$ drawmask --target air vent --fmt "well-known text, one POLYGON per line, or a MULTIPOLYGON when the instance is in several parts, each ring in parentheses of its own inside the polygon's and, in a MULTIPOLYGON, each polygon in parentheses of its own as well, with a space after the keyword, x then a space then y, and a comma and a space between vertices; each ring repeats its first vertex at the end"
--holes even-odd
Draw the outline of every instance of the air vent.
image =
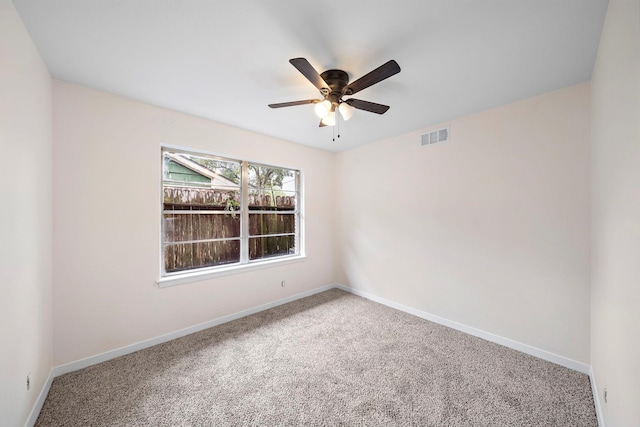
POLYGON ((421 146, 425 146, 439 143, 448 142, 449 138, 449 126, 444 128, 438 129, 421 135, 421 146))

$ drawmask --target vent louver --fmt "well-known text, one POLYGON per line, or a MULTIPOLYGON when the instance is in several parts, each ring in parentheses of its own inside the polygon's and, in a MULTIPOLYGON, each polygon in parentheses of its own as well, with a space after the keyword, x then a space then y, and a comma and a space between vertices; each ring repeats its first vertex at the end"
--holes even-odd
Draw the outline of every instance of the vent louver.
POLYGON ((438 129, 421 135, 421 146, 425 146, 434 144, 438 143, 449 142, 449 126, 444 128, 438 129))

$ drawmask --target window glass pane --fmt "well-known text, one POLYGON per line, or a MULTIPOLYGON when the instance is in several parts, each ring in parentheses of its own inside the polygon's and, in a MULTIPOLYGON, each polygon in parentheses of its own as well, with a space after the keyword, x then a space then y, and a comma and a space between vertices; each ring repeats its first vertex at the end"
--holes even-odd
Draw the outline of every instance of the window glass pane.
POLYGON ((165 245, 164 257, 165 259, 165 269, 167 273, 198 268, 207 267, 239 262, 240 258, 240 240, 228 240, 226 241, 170 244, 165 245))
POLYGON ((164 242, 171 242, 217 239, 222 239, 236 237, 240 237, 240 214, 190 213, 185 213, 164 213, 164 242))
POLYGON ((289 236, 265 237, 253 237, 249 238, 249 256, 250 260, 268 258, 276 256, 296 254, 295 243, 295 236, 291 235, 289 236))
POLYGON ((241 162, 207 156, 170 151, 163 151, 163 240, 165 271, 171 272, 240 262, 241 182, 241 162), (232 241, 210 241, 214 239, 228 239, 236 238, 232 241), (174 242, 188 242, 190 243, 171 244, 174 242))
POLYGON ((248 167, 249 189, 249 210, 295 210, 297 195, 297 171, 289 169, 272 167, 249 163, 248 167))
POLYGON ((278 234, 295 233, 295 215, 288 213, 259 214, 255 213, 251 213, 249 216, 249 236, 256 236, 274 234, 278 234))

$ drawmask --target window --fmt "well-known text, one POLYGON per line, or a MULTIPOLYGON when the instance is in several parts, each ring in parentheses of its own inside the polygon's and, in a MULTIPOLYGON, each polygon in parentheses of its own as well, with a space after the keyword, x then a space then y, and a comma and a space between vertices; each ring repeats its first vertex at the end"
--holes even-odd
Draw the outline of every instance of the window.
POLYGON ((163 169, 162 188, 163 196, 162 219, 162 241, 163 277, 196 271, 214 271, 233 266, 241 266, 273 259, 300 255, 300 213, 299 206, 300 172, 296 170, 168 148, 162 148, 163 169))

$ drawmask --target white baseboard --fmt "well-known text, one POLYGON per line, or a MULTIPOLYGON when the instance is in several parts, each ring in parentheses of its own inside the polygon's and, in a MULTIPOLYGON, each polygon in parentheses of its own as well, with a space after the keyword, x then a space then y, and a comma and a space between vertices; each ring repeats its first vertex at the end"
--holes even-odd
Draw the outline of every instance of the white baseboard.
POLYGON ((596 381, 595 374, 591 366, 589 372, 591 386, 593 395, 596 414, 599 427, 605 427, 604 415, 600 399, 599 389, 598 389, 596 381))
POLYGON ((408 313, 416 316, 460 331, 513 349, 551 362, 585 374, 589 374, 590 365, 580 362, 519 342, 457 322, 426 312, 394 302, 360 290, 337 284, 335 287, 354 294, 382 304, 408 313))
POLYGON ((265 304, 212 320, 173 332, 147 340, 132 344, 102 353, 52 368, 53 377, 55 377, 100 363, 156 345, 163 343, 197 332, 225 323, 281 305, 325 291, 335 287, 332 285, 328 285, 265 304))
POLYGON ((35 424, 42 408, 48 395, 50 388, 54 378, 53 370, 51 370, 49 375, 33 407, 25 424, 25 427, 33 427, 35 424))

